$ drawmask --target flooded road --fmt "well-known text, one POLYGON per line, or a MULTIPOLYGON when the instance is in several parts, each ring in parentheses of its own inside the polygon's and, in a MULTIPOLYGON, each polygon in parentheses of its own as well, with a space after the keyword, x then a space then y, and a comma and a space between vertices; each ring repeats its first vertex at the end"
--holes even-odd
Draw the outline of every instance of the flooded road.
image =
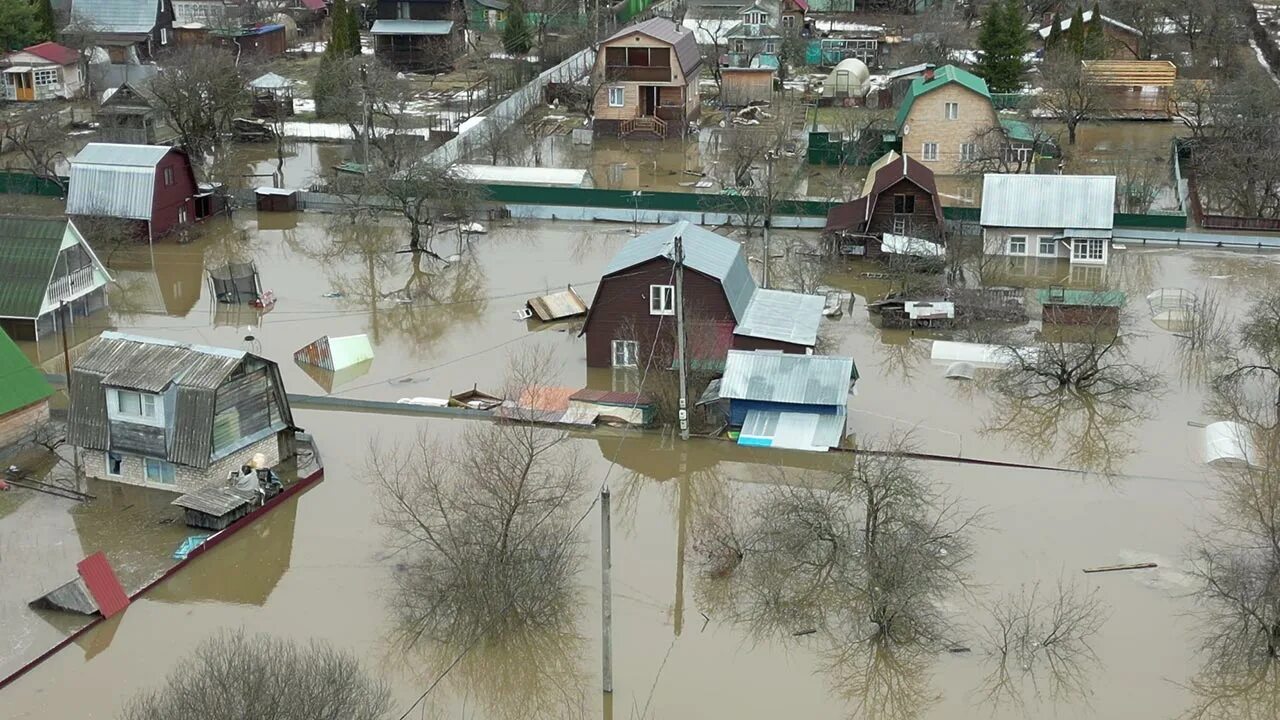
MULTIPOLYGON (((853 263, 827 280, 858 295, 854 311, 829 324, 841 350, 856 357, 862 378, 850 403, 850 431, 862 439, 911 430, 920 449, 940 455, 1037 462, 1065 472, 930 461, 926 468, 938 489, 982 515, 966 586, 947 600, 947 641, 887 656, 814 627, 807 616, 782 617, 766 631, 744 618, 720 578, 708 576, 691 529, 731 491, 749 500, 775 487, 777 465, 810 471, 834 470, 844 457, 742 448, 722 441, 606 431, 570 441, 585 463, 585 489, 571 499, 580 556, 563 615, 539 629, 467 647, 438 642, 401 647, 393 590, 403 562, 378 519, 380 502, 366 470, 370 443, 408 442, 420 431, 441 442, 455 441, 466 422, 296 409, 296 422, 315 435, 326 462, 325 480, 193 562, 191 566, 0 693, 4 718, 112 717, 133 692, 154 686, 194 645, 220 627, 237 627, 301 639, 319 636, 356 653, 393 688, 398 717, 461 654, 462 658, 421 705, 425 718, 595 717, 601 715, 598 487, 607 479, 613 496, 614 716, 675 718, 775 716, 968 718, 1177 716, 1194 701, 1183 687, 1199 668, 1184 559, 1192 529, 1202 524, 1215 479, 1200 459, 1203 388, 1180 377, 1174 337, 1151 322, 1144 296, 1154 288, 1223 289, 1235 314, 1277 277, 1273 256, 1133 248, 1117 255, 1105 272, 1075 276, 1068 265, 1005 268, 1029 286, 1103 283, 1126 291, 1133 360, 1158 368, 1167 385, 1142 416, 1093 436, 1069 429, 1032 448, 990 425, 1000 407, 985 386, 948 380, 930 360, 927 334, 880 330, 869 321, 864 302, 888 289, 853 263), (1070 677, 1019 676, 1015 691, 990 701, 991 660, 984 648, 984 607, 1001 594, 1062 577, 1095 589, 1108 609, 1106 621, 1070 677), (1076 471, 1102 441, 1129 438, 1107 474, 1076 471), (1080 568, 1150 559, 1157 570, 1084 576, 1080 568)), ((410 256, 393 254, 405 237, 394 227, 343 232, 322 215, 258 217, 246 212, 191 245, 157 245, 152 253, 123 254, 104 326, 185 341, 249 348, 279 362, 290 392, 387 400, 501 386, 509 354, 549 350, 564 385, 612 383, 614 377, 586 373, 583 341, 572 332, 532 331, 513 315, 527 297, 571 284, 587 299, 610 256, 630 237, 630 228, 603 224, 535 223, 492 227, 457 263, 414 268, 410 256), (326 386, 293 363, 292 352, 322 335, 369 333, 376 355, 365 375, 326 386), (211 301, 203 268, 252 259, 279 303, 267 314, 228 312, 211 301)), ((106 543, 139 553, 171 553, 182 527, 135 546, 126 534, 107 537, 78 513, 60 516, 31 500, 0 518, 0 538, 10 537, 22 517, 40 525, 43 544, 64 543, 69 558, 106 543)), ((5 637, 27 638, 15 652, 0 644, 2 672, 57 640, 61 629, 17 605, 29 599, 1 591, 5 637)), ((0 545, 0 576, 10 578, 25 553, 0 545)), ((59 354, 42 344, 26 348, 52 368, 59 354)), ((456 252, 456 237, 441 237, 435 247, 443 256, 456 252)))

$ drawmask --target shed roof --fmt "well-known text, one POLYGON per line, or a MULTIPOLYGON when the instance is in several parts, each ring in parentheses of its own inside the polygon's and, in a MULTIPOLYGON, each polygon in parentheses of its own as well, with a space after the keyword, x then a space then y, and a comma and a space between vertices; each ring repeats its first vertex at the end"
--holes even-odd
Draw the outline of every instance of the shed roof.
POLYGON ((800 413, 751 409, 747 414, 739 436, 738 445, 793 449, 818 452, 823 452, 839 446, 845 434, 846 417, 842 406, 838 413, 800 413))
POLYGON ((787 354, 776 352, 730 350, 728 354, 720 388, 721 398, 781 403, 838 406, 845 406, 851 382, 857 377, 856 365, 851 357, 787 354))
POLYGON ((370 30, 372 35, 405 35, 428 36, 441 36, 451 34, 454 25, 454 21, 442 20, 376 20, 370 30))
POLYGON ((985 81, 980 77, 953 65, 945 65, 933 71, 932 78, 927 75, 913 80, 903 100, 896 119, 896 127, 900 130, 905 122, 916 99, 926 94, 950 84, 957 84, 990 100, 990 92, 985 81))
POLYGON ((1122 307, 1126 301, 1126 294, 1121 291, 1113 290, 1105 291, 1064 288, 1043 288, 1036 291, 1037 300, 1040 304, 1099 307, 1122 307))
POLYGON ((608 276, 656 258, 665 258, 674 262, 674 239, 679 236, 683 239, 684 262, 686 267, 718 280, 721 284, 736 320, 742 323, 756 286, 748 269, 741 245, 732 240, 687 221, 683 221, 651 231, 631 240, 613 257, 603 274, 608 276))
POLYGON ((735 334, 809 346, 815 346, 825 300, 822 296, 767 289, 757 289, 753 295, 744 314, 735 330, 735 334))
POLYGON ((293 86, 294 82, 289 79, 272 72, 269 72, 256 78, 249 83, 250 87, 256 89, 285 89, 293 86))
POLYGON ((68 222, 65 218, 55 219, 42 218, 0 217, 0 279, 0 317, 36 319, 43 303, 68 222))
POLYGON ((1104 86, 1115 87, 1171 87, 1177 80, 1177 68, 1172 62, 1165 60, 1096 60, 1082 62, 1085 75, 1093 82, 1104 86))
POLYGON ((173 383, 179 386, 215 390, 247 354, 243 351, 182 343, 109 331, 101 334, 75 364, 73 373, 94 373, 100 376, 100 384, 148 392, 160 392, 173 383))
POLYGON ((4 331, 0 329, 0 416, 27 407, 52 395, 54 391, 43 375, 28 359, 14 342, 4 331))
POLYGON ((156 26, 159 7, 158 2, 150 0, 72 0, 72 20, 82 20, 99 33, 118 34, 147 34, 156 26))
POLYGON ((156 165, 174 148, 162 146, 104 143, 90 143, 72 159, 67 201, 67 213, 74 215, 101 215, 139 220, 151 220, 154 199, 156 165))
POLYGON ((44 42, 14 52, 30 54, 58 65, 69 65, 77 63, 79 59, 78 53, 74 50, 53 42, 44 42))
POLYGON ((1111 229, 1114 223, 1115 177, 1099 175, 1057 175, 987 174, 984 178, 980 223, 985 227, 1111 229))
POLYGON ((695 33, 662 17, 655 17, 623 28, 607 38, 602 42, 605 44, 634 33, 640 33, 672 46, 682 72, 687 79, 694 78, 695 70, 701 65, 702 59, 695 33))

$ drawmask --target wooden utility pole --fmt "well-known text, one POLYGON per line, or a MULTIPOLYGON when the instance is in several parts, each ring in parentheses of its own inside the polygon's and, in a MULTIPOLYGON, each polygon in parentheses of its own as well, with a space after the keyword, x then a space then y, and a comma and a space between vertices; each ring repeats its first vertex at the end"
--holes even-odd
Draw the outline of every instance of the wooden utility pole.
POLYGON ((607 483, 602 489, 600 494, 601 516, 602 562, 602 674, 604 693, 609 694, 613 693, 612 660, 612 615, 611 592, 611 528, 610 491, 607 483))
POLYGON ((773 209, 773 169, 775 154, 771 149, 765 153, 766 165, 766 180, 763 213, 763 265, 761 286, 766 289, 770 287, 770 232, 773 209))
POLYGON ((688 440, 689 436, 686 367, 686 345, 684 321, 683 282, 684 258, 682 237, 676 235, 674 239, 675 267, 675 277, 674 298, 676 317, 676 329, 678 352, 678 366, 679 398, 678 415, 681 439, 688 440))
MULTIPOLYGON (((60 334, 62 341, 64 367, 65 391, 68 399, 70 398, 71 364, 69 353, 69 345, 68 334, 70 330, 70 309, 66 300, 60 301, 59 315, 61 322, 60 334)), ((82 489, 82 469, 78 447, 73 445, 72 447, 75 478, 77 491, 82 489)))

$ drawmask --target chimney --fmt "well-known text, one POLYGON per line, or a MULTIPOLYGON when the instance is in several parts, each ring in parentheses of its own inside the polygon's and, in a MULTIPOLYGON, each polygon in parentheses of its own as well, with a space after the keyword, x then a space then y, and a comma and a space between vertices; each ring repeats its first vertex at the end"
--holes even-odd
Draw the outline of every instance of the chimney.
POLYGON ((934 79, 934 68, 926 68, 924 72, 924 76, 923 76, 926 81, 930 81, 934 79))

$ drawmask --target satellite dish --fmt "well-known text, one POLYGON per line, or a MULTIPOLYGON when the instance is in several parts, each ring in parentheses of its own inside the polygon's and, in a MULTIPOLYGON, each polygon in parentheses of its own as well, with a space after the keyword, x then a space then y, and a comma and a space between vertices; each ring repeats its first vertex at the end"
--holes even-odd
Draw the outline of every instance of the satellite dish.
POLYGON ((908 135, 910 130, 910 126, 908 122, 903 124, 902 132, 903 136, 904 136, 908 135))

